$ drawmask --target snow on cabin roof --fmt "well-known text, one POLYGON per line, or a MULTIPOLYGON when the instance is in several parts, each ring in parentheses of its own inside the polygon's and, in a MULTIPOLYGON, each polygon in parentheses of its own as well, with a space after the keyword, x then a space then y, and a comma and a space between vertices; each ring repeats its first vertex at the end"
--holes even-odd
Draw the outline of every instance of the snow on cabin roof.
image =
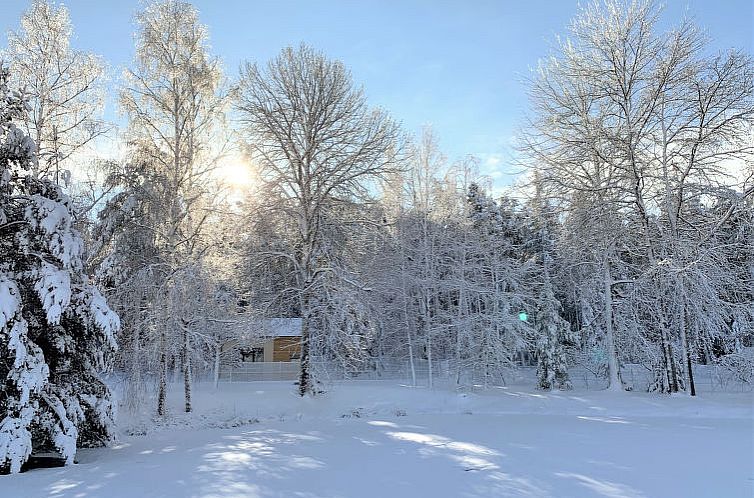
POLYGON ((301 336, 302 320, 301 318, 270 318, 260 320, 258 326, 262 336, 270 337, 301 336))
POLYGON ((302 323, 301 318, 253 318, 247 315, 237 315, 225 324, 228 331, 238 339, 245 340, 251 340, 274 337, 282 337, 301 336, 301 331, 302 323))

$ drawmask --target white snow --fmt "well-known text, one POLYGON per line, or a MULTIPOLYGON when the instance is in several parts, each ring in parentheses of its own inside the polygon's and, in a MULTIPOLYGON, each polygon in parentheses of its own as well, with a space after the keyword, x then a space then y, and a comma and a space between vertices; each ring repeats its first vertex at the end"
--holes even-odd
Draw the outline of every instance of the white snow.
POLYGON ((265 335, 274 337, 301 336, 302 322, 302 318, 272 318, 263 321, 263 331, 265 335))
POLYGON ((108 305, 106 300, 97 288, 93 286, 87 286, 88 295, 92 297, 89 304, 89 312, 93 319, 95 324, 103 333, 104 337, 108 344, 108 346, 114 350, 117 349, 117 345, 115 335, 121 326, 119 317, 108 305))
POLYGON ((112 448, 78 451, 78 464, 68 468, 36 470, 0 478, 0 496, 109 497, 143 496, 248 497, 460 497, 521 496, 684 497, 703 496, 732 498, 752 496, 754 465, 752 453, 752 394, 717 393, 696 397, 598 391, 544 392, 512 387, 465 392, 407 387, 387 382, 354 381, 330 386, 326 396, 299 399, 288 382, 266 382, 221 385, 217 392, 207 385, 196 386, 194 415, 180 414, 181 394, 176 385, 171 394, 172 415, 159 425, 123 415, 120 442, 112 448))
POLYGON ((302 318, 281 318, 253 319, 243 318, 237 322, 237 326, 241 335, 247 338, 267 337, 286 337, 301 336, 302 322, 302 318))
MULTIPOLYGON (((12 381, 19 392, 18 401, 20 407, 28 403, 32 392, 38 392, 46 384, 49 374, 49 367, 43 360, 43 355, 41 350, 37 345, 27 342, 26 337, 28 330, 28 323, 24 320, 17 320, 8 332, 8 350, 14 352, 14 360, 13 367, 8 374, 6 379, 12 381)), ((12 414, 6 417, 12 418, 12 414)))
POLYGON ((64 311, 70 303, 71 297, 71 281, 69 271, 60 269, 46 262, 42 262, 39 268, 36 272, 37 281, 34 287, 46 312, 47 322, 52 325, 58 324, 64 311))
POLYGON ((58 448, 61 454, 69 464, 74 462, 74 457, 77 451, 76 444, 78 436, 78 430, 75 424, 70 420, 65 407, 60 399, 56 396, 51 396, 43 393, 42 397, 55 413, 58 420, 53 429, 53 442, 56 448, 58 448))
POLYGON ((80 263, 79 260, 82 249, 82 241, 73 231, 71 227, 71 215, 67 206, 62 202, 51 199, 38 194, 30 195, 31 201, 25 210, 25 218, 33 228, 41 227, 47 238, 48 249, 61 263, 65 269, 80 263))
MULTIPOLYGON (((32 408, 28 406, 23 406, 16 417, 6 417, 0 421, 0 454, 6 455, 10 463, 11 472, 19 472, 23 461, 25 461, 32 450, 32 440, 30 431, 28 429, 29 423, 33 418, 34 414, 32 408)), ((4 487, 4 482, 0 481, 0 492, 4 487)), ((17 496, 23 496, 20 492, 17 496)))
POLYGON ((18 288, 14 281, 0 274, 0 329, 6 328, 6 326, 18 311, 20 303, 18 288))

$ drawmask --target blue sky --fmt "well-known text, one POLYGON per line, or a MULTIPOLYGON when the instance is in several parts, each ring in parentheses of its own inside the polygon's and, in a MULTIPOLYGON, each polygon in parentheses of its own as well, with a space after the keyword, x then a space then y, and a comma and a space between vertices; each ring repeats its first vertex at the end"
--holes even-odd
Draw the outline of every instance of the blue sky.
MULTIPOLYGON (((222 57, 229 77, 234 78, 242 60, 265 61, 285 46, 306 42, 347 63, 358 83, 363 84, 372 104, 383 106, 410 131, 414 131, 431 122, 450 160, 474 153, 483 159, 483 172, 493 174, 497 186, 509 183, 513 177, 509 167, 510 141, 526 108, 525 87, 522 80, 541 57, 546 55, 554 37, 562 33, 578 9, 578 1, 504 0, 384 0, 340 1, 328 0, 194 0, 203 22, 209 26, 214 53, 222 57)), ((111 66, 115 80, 133 56, 132 17, 141 3, 137 0, 69 0, 65 4, 69 8, 76 35, 74 46, 100 54, 111 66)), ((667 1, 663 23, 672 23, 688 11, 711 35, 715 48, 740 47, 752 52, 754 33, 754 0, 712 1, 667 1)), ((17 27, 19 16, 29 3, 18 0, 0 0, 0 32, 17 27)), ((112 102, 106 112, 109 119, 116 119, 112 102)))

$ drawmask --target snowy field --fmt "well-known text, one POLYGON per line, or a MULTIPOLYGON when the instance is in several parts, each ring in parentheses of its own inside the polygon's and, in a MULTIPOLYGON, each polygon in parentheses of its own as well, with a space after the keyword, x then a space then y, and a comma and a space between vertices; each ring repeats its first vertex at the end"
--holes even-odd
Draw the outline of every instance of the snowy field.
POLYGON ((80 451, 77 465, 68 468, 40 469, 0 478, 0 497, 237 497, 488 497, 492 496, 579 497, 752 497, 754 480, 752 394, 708 394, 698 398, 637 393, 616 394, 600 391, 576 391, 552 394, 512 387, 465 392, 408 388, 394 383, 361 381, 330 386, 330 393, 315 399, 296 397, 289 382, 276 382, 221 385, 219 392, 200 385, 195 394, 197 412, 189 416, 180 413, 180 392, 176 387, 171 400, 173 415, 162 425, 121 417, 122 435, 114 448, 80 451))

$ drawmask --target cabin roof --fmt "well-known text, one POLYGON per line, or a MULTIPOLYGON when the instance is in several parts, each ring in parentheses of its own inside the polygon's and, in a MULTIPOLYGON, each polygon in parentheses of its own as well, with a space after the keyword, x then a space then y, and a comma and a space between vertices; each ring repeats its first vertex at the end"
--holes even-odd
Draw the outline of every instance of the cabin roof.
POLYGON ((248 316, 241 315, 237 315, 229 320, 224 326, 230 331, 234 341, 249 342, 254 342, 271 338, 284 337, 301 337, 302 322, 301 318, 252 318, 248 316))
POLYGON ((260 335, 268 337, 280 337, 301 336, 302 322, 302 318, 269 318, 260 320, 258 326, 260 331, 260 335))

